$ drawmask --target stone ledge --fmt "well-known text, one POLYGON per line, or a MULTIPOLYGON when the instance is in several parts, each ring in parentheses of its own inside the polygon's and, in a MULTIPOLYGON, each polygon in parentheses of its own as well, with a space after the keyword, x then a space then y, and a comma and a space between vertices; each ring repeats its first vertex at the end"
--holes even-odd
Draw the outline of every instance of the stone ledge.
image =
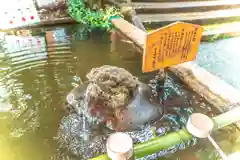
POLYGON ((228 108, 229 105, 234 104, 240 102, 240 91, 236 89, 233 87, 209 72, 203 68, 192 62, 187 62, 189 63, 185 63, 175 66, 169 67, 169 70, 179 77, 180 79, 197 93, 204 98, 211 104, 220 111, 223 112, 230 109, 231 108, 228 108))
POLYGON ((225 22, 236 21, 240 20, 240 14, 239 16, 240 8, 236 8, 238 9, 227 9, 214 11, 198 12, 181 13, 161 14, 138 14, 139 17, 145 25, 149 28, 156 28, 179 21, 198 24, 200 25, 213 24, 221 23, 225 22))
POLYGON ((149 14, 164 13, 169 13, 167 14, 174 13, 179 13, 198 12, 204 12, 208 11, 219 10, 239 8, 240 6, 240 1, 233 0, 223 1, 215 0, 213 0, 206 3, 206 1, 195 1, 175 2, 167 2, 169 1, 163 2, 133 2, 132 5, 136 10, 137 13, 149 14))
MULTIPOLYGON (((147 2, 145 1, 150 2, 165 2, 167 1, 165 0, 132 0, 132 2, 147 2)), ((200 1, 204 1, 202 0, 169 0, 167 2, 189 2, 200 1)), ((211 0, 203 0, 206 1, 213 1, 211 0)))
POLYGON ((224 26, 217 29, 214 29, 209 31, 205 31, 203 34, 201 41, 211 41, 212 39, 214 40, 232 37, 240 36, 240 30, 239 26, 235 25, 237 26, 232 25, 232 28, 231 25, 228 26, 224 26))
POLYGON ((52 19, 48 20, 42 20, 38 23, 33 24, 29 25, 27 25, 19 27, 7 29, 0 29, 0 31, 8 31, 12 30, 27 29, 42 27, 53 26, 59 25, 70 24, 76 24, 77 22, 70 17, 65 17, 61 18, 55 18, 53 21, 52 19))

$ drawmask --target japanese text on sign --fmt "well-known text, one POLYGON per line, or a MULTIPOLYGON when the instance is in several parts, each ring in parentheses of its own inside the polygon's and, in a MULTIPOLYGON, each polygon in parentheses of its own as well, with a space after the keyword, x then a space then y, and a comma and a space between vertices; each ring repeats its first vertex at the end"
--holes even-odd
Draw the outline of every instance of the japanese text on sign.
POLYGON ((201 26, 180 22, 178 22, 165 27, 164 27, 152 32, 147 35, 146 40, 144 51, 143 62, 143 72, 150 72, 159 69, 178 64, 185 62, 194 60, 196 57, 201 38, 203 30, 201 26))

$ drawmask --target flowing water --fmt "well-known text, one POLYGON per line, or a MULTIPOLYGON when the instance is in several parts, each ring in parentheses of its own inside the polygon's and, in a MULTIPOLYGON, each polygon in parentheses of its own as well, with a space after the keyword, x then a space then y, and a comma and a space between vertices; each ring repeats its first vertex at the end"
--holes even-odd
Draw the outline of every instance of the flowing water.
MULTIPOLYGON (((108 34, 99 32, 95 33, 89 33, 86 27, 79 25, 52 28, 43 28, 26 31, 10 33, 1 33, 0 56, 0 114, 0 160, 36 160, 59 159, 59 145, 55 138, 59 132, 59 125, 63 123, 67 118, 67 114, 64 110, 66 96, 71 89, 85 79, 85 75, 94 67, 99 67, 106 64, 122 67, 129 71, 143 82, 147 83, 152 78, 154 74, 142 74, 141 69, 141 57, 131 46, 131 44, 121 43, 117 46, 111 42, 108 34)), ((196 104, 194 110, 208 114, 215 114, 207 104, 198 100, 199 104, 196 104)), ((167 82, 175 92, 181 94, 187 90, 179 84, 181 83, 170 78, 167 82)), ((147 132, 151 131, 151 128, 145 128, 144 132, 140 134, 138 141, 146 140, 152 136, 144 136, 147 132)), ((193 151, 185 151, 173 156, 174 159, 188 155, 193 151)), ((174 131, 185 125, 175 124, 174 117, 169 125, 175 126, 174 131)), ((175 113, 179 111, 183 111, 182 116, 185 114, 185 121, 189 113, 187 110, 178 110, 171 114, 173 118, 175 113)), ((177 151, 175 146, 169 153, 177 151)), ((69 155, 68 151, 61 154, 69 155)), ((88 126, 84 123, 85 131, 88 126)), ((188 91, 191 96, 195 95, 188 91)), ((194 109, 190 108, 190 112, 194 109)), ((136 136, 135 132, 132 136, 136 136)), ((202 143, 206 146, 207 143, 202 143)))

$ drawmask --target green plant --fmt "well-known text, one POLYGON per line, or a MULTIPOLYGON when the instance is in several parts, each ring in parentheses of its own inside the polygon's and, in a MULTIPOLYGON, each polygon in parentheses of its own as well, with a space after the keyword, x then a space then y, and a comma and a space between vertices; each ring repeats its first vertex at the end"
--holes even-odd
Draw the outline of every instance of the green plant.
POLYGON ((109 20, 111 16, 115 16, 117 15, 121 16, 120 11, 120 10, 116 8, 111 6, 107 6, 107 7, 103 9, 99 9, 98 11, 94 11, 89 8, 86 8, 83 0, 69 0, 68 5, 68 11, 70 16, 78 22, 82 24, 88 25, 91 29, 111 29, 112 27, 112 25, 110 21, 109 20))

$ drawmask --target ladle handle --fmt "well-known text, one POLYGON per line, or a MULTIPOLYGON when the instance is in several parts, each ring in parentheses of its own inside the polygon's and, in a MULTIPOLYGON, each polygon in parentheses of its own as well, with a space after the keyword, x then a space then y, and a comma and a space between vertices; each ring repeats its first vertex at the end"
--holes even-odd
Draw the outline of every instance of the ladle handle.
POLYGON ((219 154, 223 160, 229 160, 229 158, 227 156, 221 149, 211 136, 209 134, 208 138, 211 143, 212 143, 216 150, 219 154))

